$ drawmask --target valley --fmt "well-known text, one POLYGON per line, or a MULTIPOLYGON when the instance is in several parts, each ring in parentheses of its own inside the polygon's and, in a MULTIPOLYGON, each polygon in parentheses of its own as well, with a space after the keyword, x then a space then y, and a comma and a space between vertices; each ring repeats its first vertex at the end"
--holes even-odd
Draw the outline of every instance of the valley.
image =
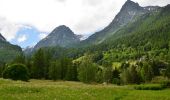
POLYGON ((120 11, 110 23, 110 24, 100 31, 96 32, 84 40, 80 40, 82 36, 75 34, 67 25, 61 25, 52 30, 46 37, 41 40, 33 47, 22 49, 18 46, 10 43, 0 34, 0 91, 0 99, 15 100, 35 100, 39 99, 46 100, 78 100, 76 99, 85 100, 139 100, 169 100, 170 86, 170 4, 162 7, 156 6, 149 6, 143 7, 131 0, 127 0, 122 7, 120 11))

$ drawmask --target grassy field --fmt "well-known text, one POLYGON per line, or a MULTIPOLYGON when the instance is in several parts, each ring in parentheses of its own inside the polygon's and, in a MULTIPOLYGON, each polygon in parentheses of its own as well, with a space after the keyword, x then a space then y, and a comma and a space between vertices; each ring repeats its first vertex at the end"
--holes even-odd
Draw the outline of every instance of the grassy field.
POLYGON ((146 90, 135 90, 134 91, 133 86, 124 86, 106 85, 89 85, 78 82, 72 82, 62 81, 56 82, 45 80, 32 80, 29 82, 14 81, 8 80, 0 79, 0 100, 170 100, 170 89, 160 90, 156 91, 146 90))

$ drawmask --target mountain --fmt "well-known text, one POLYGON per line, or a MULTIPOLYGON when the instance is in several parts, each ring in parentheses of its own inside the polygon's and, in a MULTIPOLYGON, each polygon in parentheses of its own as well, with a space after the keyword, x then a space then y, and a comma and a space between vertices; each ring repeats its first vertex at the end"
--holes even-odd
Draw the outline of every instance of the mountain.
POLYGON ((170 37, 170 4, 166 6, 161 8, 155 12, 152 12, 144 14, 139 17, 134 21, 130 22, 126 25, 125 25, 108 38, 100 44, 96 45, 89 46, 87 49, 88 52, 91 52, 91 54, 95 54, 96 52, 103 53, 104 57, 100 60, 102 61, 119 62, 131 60, 148 59, 156 59, 160 60, 169 61, 170 57, 170 41, 169 43, 170 37))
POLYGON ((134 2, 130 0, 127 0, 123 6, 122 7, 120 11, 115 17, 114 19, 107 27, 100 31, 95 33, 92 35, 87 39, 81 42, 84 44, 97 44, 101 43, 116 32, 117 31, 125 25, 128 24, 128 23, 133 21, 138 17, 144 14, 149 13, 155 11, 156 11, 161 7, 156 6, 152 6, 144 7, 139 6, 139 4, 134 2))
POLYGON ((79 36, 80 38, 80 36, 74 34, 72 30, 68 27, 64 25, 62 25, 58 27, 53 30, 50 34, 35 45, 34 49, 37 49, 43 47, 50 47, 57 46, 66 47, 70 47, 74 44, 80 42, 79 36))
POLYGON ((166 7, 161 8, 155 12, 151 12, 143 15, 139 17, 133 22, 131 22, 126 25, 116 32, 105 41, 118 41, 115 43, 120 44, 123 42, 123 44, 129 43, 129 45, 136 44, 137 42, 139 46, 141 42, 142 44, 147 44, 148 41, 154 44, 160 42, 161 42, 161 44, 169 42, 170 36, 170 16, 170 5, 164 6, 166 7), (125 41, 126 39, 126 43, 124 43, 125 41), (132 41, 131 42, 131 43, 128 42, 132 41), (165 41, 163 42, 162 41, 165 41))
POLYGON ((18 45, 13 45, 6 41, 6 40, 0 33, 0 64, 2 62, 6 62, 10 61, 16 57, 16 56, 22 52, 22 51, 21 47, 17 46, 18 45))
POLYGON ((34 51, 34 47, 32 46, 33 47, 29 46, 27 47, 23 50, 23 51, 26 56, 30 56, 33 52, 34 51))
MULTIPOLYGON (((90 45, 86 47, 78 48, 80 49, 76 51, 78 59, 75 60, 80 60, 86 56, 91 56, 95 63, 101 64, 104 62, 112 62, 113 66, 117 66, 117 62, 127 62, 132 63, 140 61, 146 61, 150 62, 154 61, 159 62, 157 61, 166 62, 170 62, 170 12, 170 5, 168 5, 164 7, 150 7, 144 8, 149 10, 149 12, 141 15, 141 16, 136 17, 136 19, 130 22, 123 26, 118 30, 111 35, 105 40, 101 43, 100 44, 90 45)), ((155 66, 163 67, 162 66, 162 64, 158 64, 156 62, 153 66, 154 70, 156 68, 155 66)))
POLYGON ((6 41, 6 40, 1 34, 0 32, 0 41, 6 41))

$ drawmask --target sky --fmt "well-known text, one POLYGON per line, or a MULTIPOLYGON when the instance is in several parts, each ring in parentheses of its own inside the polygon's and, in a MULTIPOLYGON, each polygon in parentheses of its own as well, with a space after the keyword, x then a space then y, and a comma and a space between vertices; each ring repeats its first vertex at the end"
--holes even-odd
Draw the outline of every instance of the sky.
MULTIPOLYGON (((97 31, 101 30, 105 27, 113 20, 115 16, 120 10, 122 6, 126 1, 127 0, 0 0, 0 32, 7 40, 13 44, 15 44, 19 45, 23 48, 27 47, 28 46, 34 46, 37 42, 45 37, 55 28, 60 25, 65 25, 71 28, 75 34, 84 35, 82 36, 86 37, 92 34, 97 31)), ((131 1, 137 2, 142 6, 164 6, 168 4, 170 4, 170 0, 133 0, 131 1)))

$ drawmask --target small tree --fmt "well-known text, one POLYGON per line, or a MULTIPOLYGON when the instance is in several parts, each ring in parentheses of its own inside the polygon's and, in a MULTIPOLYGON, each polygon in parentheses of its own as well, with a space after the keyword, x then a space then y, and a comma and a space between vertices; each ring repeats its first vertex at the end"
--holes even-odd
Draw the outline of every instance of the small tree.
POLYGON ((46 67, 46 62, 45 55, 43 49, 39 49, 33 56, 33 65, 31 69, 32 77, 35 78, 40 79, 41 78, 45 78, 47 66, 46 67))
POLYGON ((112 71, 112 67, 105 67, 103 70, 103 76, 104 80, 103 78, 104 82, 109 83, 113 82, 112 81, 112 75, 113 77, 112 73, 113 75, 112 71))
POLYGON ((151 66, 146 62, 144 62, 142 67, 141 72, 142 79, 146 82, 151 81, 154 76, 153 70, 151 66))
POLYGON ((131 76, 130 83, 135 83, 139 84, 140 82, 140 77, 137 71, 135 66, 133 65, 129 68, 129 72, 131 76))
POLYGON ((49 75, 50 79, 55 80, 53 81, 58 80, 62 79, 62 70, 61 66, 62 68, 61 63, 60 61, 54 61, 56 62, 52 62, 50 65, 49 70, 49 75))
POLYGON ((124 84, 128 84, 130 81, 131 75, 128 69, 123 69, 123 70, 120 75, 121 80, 124 84))
POLYGON ((113 73, 112 76, 112 83, 115 84, 120 85, 120 73, 118 69, 116 68, 115 68, 112 73, 113 73))
POLYGON ((165 72, 165 76, 169 78, 170 80, 170 65, 168 63, 168 65, 165 72))
POLYGON ((29 74, 28 70, 26 66, 22 64, 14 64, 10 66, 9 66, 6 68, 5 69, 3 73, 3 78, 8 79, 17 80, 28 81, 29 79, 29 74))
POLYGON ((96 78, 98 69, 98 66, 97 65, 93 63, 88 60, 83 61, 80 65, 80 66, 78 70, 78 79, 83 82, 85 83, 96 82, 96 78))
POLYGON ((112 70, 113 72, 112 63, 108 61, 103 61, 102 66, 104 67, 103 70, 103 81, 107 83, 111 83, 113 78, 113 74, 112 70))
POLYGON ((24 54, 21 54, 17 55, 13 61, 11 62, 15 64, 16 63, 25 64, 25 61, 26 59, 24 54))
POLYGON ((67 68, 67 71, 65 79, 69 81, 77 81, 77 67, 74 63, 73 65, 71 61, 70 64, 67 68))

